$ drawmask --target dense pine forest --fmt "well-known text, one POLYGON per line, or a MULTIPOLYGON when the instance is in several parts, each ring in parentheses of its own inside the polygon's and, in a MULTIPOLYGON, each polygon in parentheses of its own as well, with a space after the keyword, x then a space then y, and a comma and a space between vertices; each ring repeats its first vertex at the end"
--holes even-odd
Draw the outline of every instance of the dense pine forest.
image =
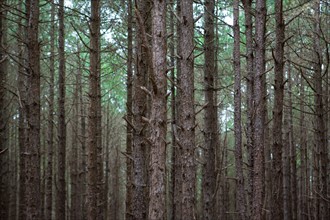
POLYGON ((330 9, 330 0, 0 0, 0 220, 125 220, 262 220, 330 220, 330 9))

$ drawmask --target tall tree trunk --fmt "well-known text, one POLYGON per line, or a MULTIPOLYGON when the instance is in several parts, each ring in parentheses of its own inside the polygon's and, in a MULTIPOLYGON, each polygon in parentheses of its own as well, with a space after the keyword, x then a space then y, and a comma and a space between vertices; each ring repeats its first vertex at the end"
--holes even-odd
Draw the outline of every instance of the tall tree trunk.
POLYGON ((27 119, 26 123, 28 127, 27 132, 27 138, 25 150, 22 154, 24 158, 25 166, 23 172, 25 172, 24 187, 25 187, 24 198, 26 203, 24 215, 26 219, 41 219, 41 213, 40 176, 40 52, 38 36, 39 16, 39 0, 26 0, 27 10, 28 25, 27 30, 27 56, 28 60, 27 73, 27 103, 26 107, 27 119))
POLYGON ((246 206, 245 199, 245 192, 244 181, 243 166, 242 143, 242 137, 241 114, 241 74, 240 51, 240 37, 239 14, 239 0, 234 0, 233 6, 234 14, 234 49, 233 53, 234 67, 235 80, 234 85, 234 121, 235 143, 235 156, 236 178, 237 191, 236 194, 236 209, 239 214, 238 218, 242 220, 246 219, 246 215, 245 210, 246 206))
MULTIPOLYGON (((25 211, 26 207, 25 194, 26 188, 25 186, 26 172, 24 172, 25 168, 25 155, 27 138, 26 123, 27 118, 26 114, 27 92, 27 78, 25 69, 26 63, 26 48, 24 42, 20 40, 26 38, 27 30, 22 22, 21 16, 18 20, 18 31, 20 38, 17 42, 19 46, 18 51, 19 49, 18 56, 19 63, 18 70, 18 82, 19 106, 19 124, 18 126, 19 138, 18 142, 19 146, 19 203, 19 219, 25 219, 25 211)), ((19 4, 18 9, 22 12, 23 0, 19 4)), ((27 21, 27 15, 24 21, 25 25, 27 21)), ((27 6, 25 13, 28 13, 28 8, 27 6)), ((29 6, 29 4, 26 5, 29 6)))
POLYGON ((299 210, 300 208, 300 213, 297 218, 303 220, 307 219, 307 215, 306 215, 308 210, 307 199, 308 191, 307 182, 309 178, 308 179, 307 171, 308 167, 307 163, 308 159, 307 150, 307 138, 306 140, 307 133, 305 128, 306 124, 305 119, 305 104, 304 106, 305 95, 304 80, 302 76, 300 78, 300 107, 299 105, 300 111, 299 125, 300 141, 300 159, 301 163, 300 170, 300 188, 299 199, 300 205, 299 210))
POLYGON ((178 143, 181 147, 182 173, 182 195, 181 199, 182 203, 182 217, 188 219, 195 219, 195 174, 196 168, 194 155, 195 149, 195 122, 194 99, 194 31, 193 6, 193 0, 188 0, 186 1, 181 1, 181 7, 180 22, 181 28, 180 33, 180 41, 181 53, 179 54, 180 58, 180 73, 178 85, 178 92, 180 97, 180 101, 178 104, 178 116, 179 138, 178 143))
POLYGON ((263 80, 262 78, 265 72, 265 33, 266 11, 266 5, 264 0, 256 0, 256 29, 255 33, 256 37, 256 45, 255 72, 253 90, 253 97, 255 114, 253 122, 253 142, 253 199, 252 214, 252 219, 258 220, 262 218, 263 196, 264 192, 263 188, 264 180, 263 182, 264 170, 264 113, 264 100, 265 94, 263 94, 263 80))
POLYGON ((156 0, 153 5, 152 16, 152 64, 151 81, 152 85, 151 100, 151 115, 150 122, 151 128, 150 139, 151 143, 150 162, 149 168, 150 174, 149 205, 149 212, 148 219, 165 219, 166 215, 166 204, 165 183, 166 144, 167 122, 167 104, 166 99, 167 87, 166 70, 167 72, 166 59, 167 50, 166 45, 166 1, 160 0, 156 0))
POLYGON ((327 195, 327 165, 328 161, 327 154, 327 144, 326 129, 324 121, 325 119, 325 115, 323 99, 323 95, 322 59, 322 52, 320 38, 321 34, 320 23, 320 1, 318 0, 314 4, 314 28, 313 43, 315 51, 314 58, 314 63, 313 67, 314 71, 313 77, 314 83, 314 87, 315 121, 314 125, 315 135, 315 145, 313 152, 314 156, 313 185, 314 209, 314 219, 325 219, 328 215, 329 210, 328 210, 326 201, 320 195, 327 195))
POLYGON ((52 0, 51 13, 51 21, 52 19, 50 35, 51 36, 50 47, 50 64, 49 70, 50 74, 49 85, 49 94, 48 117, 48 125, 47 140, 46 153, 46 157, 47 165, 46 163, 45 190, 45 209, 44 218, 47 220, 52 220, 52 211, 53 189, 52 190, 53 183, 53 157, 54 135, 54 86, 55 64, 55 21, 54 23, 55 15, 55 4, 52 0))
POLYGON ((282 155, 283 144, 282 137, 283 108, 284 86, 283 76, 284 66, 284 51, 285 27, 283 17, 283 0, 276 0, 275 3, 276 37, 276 44, 274 60, 275 66, 274 102, 273 113, 273 149, 274 161, 273 165, 274 169, 274 178, 272 194, 273 194, 273 207, 272 218, 276 218, 283 219, 283 186, 282 155))
POLYGON ((98 176, 99 172, 98 171, 99 166, 98 165, 98 136, 102 134, 98 134, 98 116, 99 112, 98 105, 100 101, 98 99, 100 98, 98 90, 99 86, 100 68, 99 70, 100 54, 99 48, 100 38, 100 14, 99 16, 100 8, 100 0, 91 0, 91 8, 90 31, 90 64, 89 87, 89 101, 88 124, 88 129, 87 133, 88 137, 87 150, 87 170, 88 168, 87 177, 87 220, 93 220, 98 218, 98 211, 97 200, 99 195, 98 176))
MULTIPOLYGON (((177 88, 176 96, 175 97, 176 119, 175 123, 172 128, 173 130, 175 140, 175 144, 173 159, 174 168, 173 171, 174 186, 173 211, 174 216, 172 218, 180 220, 182 219, 182 206, 181 202, 182 194, 182 167, 181 162, 182 164, 181 156, 182 150, 181 146, 177 143, 179 139, 178 130, 179 130, 178 115, 180 99, 180 93, 177 88)), ((181 25, 180 21, 177 21, 176 28, 177 39, 176 50, 176 54, 181 54, 181 44, 180 46, 181 38, 181 25)), ((177 57, 176 62, 177 79, 175 82, 180 85, 181 68, 180 67, 181 59, 177 57)), ((176 0, 176 12, 179 16, 181 13, 181 0, 176 0)))
POLYGON ((143 0, 136 0, 136 8, 135 10, 137 22, 137 31, 136 68, 136 73, 133 85, 133 127, 134 125, 133 134, 133 185, 132 208, 133 219, 146 219, 148 214, 147 206, 147 172, 146 168, 147 164, 147 151, 148 145, 146 141, 146 123, 143 118, 147 118, 148 103, 146 93, 141 89, 149 87, 147 85, 148 78, 150 71, 150 59, 151 61, 149 43, 147 39, 147 34, 150 30, 150 13, 151 2, 143 0))
POLYGON ((292 63, 288 62, 288 72, 287 70, 288 77, 288 81, 287 79, 288 85, 288 121, 289 141, 290 155, 290 167, 291 191, 290 189, 291 196, 292 218, 293 220, 297 219, 297 202, 298 204, 297 191, 298 185, 297 181, 297 177, 296 156, 296 146, 294 140, 293 116, 293 111, 292 90, 292 82, 293 80, 291 74, 291 64, 292 63))
POLYGON ((204 134, 205 145, 204 154, 205 162, 203 172, 203 215, 205 219, 215 219, 215 202, 214 197, 216 190, 216 182, 215 159, 215 151, 219 145, 218 130, 218 124, 217 103, 215 103, 215 84, 214 79, 216 75, 215 68, 215 53, 214 16, 215 3, 214 0, 205 0, 205 32, 204 36, 205 42, 204 48, 205 54, 205 59, 206 61, 204 67, 204 79, 205 97, 206 105, 204 119, 204 127, 205 125, 204 134))
POLYGON ((0 3, 0 168, 0 216, 7 220, 9 213, 9 156, 7 131, 8 127, 7 122, 7 106, 5 97, 6 93, 6 89, 5 87, 6 83, 7 67, 7 61, 5 47, 6 49, 6 29, 5 24, 6 14, 6 10, 4 6, 6 2, 5 0, 1 0, 0 3))
POLYGON ((253 188, 253 165, 254 161, 253 154, 253 123, 254 109, 252 97, 253 97, 253 89, 254 77, 253 73, 254 69, 254 54, 253 42, 252 11, 251 6, 252 8, 252 0, 243 0, 244 12, 245 17, 245 21, 246 51, 247 78, 247 95, 246 93, 247 101, 247 111, 246 134, 247 141, 248 161, 248 169, 249 171, 247 177, 247 218, 250 219, 252 218, 253 188))
POLYGON ((133 134, 132 119, 133 115, 132 113, 133 91, 132 87, 133 79, 133 25, 132 4, 132 0, 128 0, 128 4, 127 8, 128 12, 127 17, 127 34, 128 32, 127 41, 128 52, 127 61, 127 88, 126 117, 127 122, 126 139, 126 155, 127 153, 126 162, 126 177, 127 175, 126 184, 126 219, 130 219, 132 212, 132 196, 133 184, 132 180, 133 172, 132 149, 132 132, 133 134))
POLYGON ((58 17, 59 19, 59 34, 58 38, 59 56, 59 78, 58 82, 59 86, 58 109, 59 114, 58 121, 58 153, 57 170, 57 174, 58 178, 57 182, 56 205, 56 219, 60 220, 65 219, 66 213, 66 183, 65 179, 66 167, 65 165, 66 161, 66 130, 65 99, 65 48, 64 21, 64 0, 60 0, 59 3, 58 17))

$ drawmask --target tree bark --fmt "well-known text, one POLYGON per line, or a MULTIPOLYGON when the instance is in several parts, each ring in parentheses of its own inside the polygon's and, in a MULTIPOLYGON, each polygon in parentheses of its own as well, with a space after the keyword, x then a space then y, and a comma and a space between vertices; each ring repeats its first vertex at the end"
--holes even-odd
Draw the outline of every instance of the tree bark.
POLYGON ((132 217, 134 219, 146 219, 148 214, 147 193, 147 168, 146 170, 147 162, 147 149, 148 145, 146 141, 146 135, 147 131, 145 122, 142 118, 147 118, 148 100, 146 93, 141 88, 148 88, 148 77, 150 73, 150 59, 151 61, 149 43, 146 35, 150 30, 150 13, 151 2, 147 1, 137 0, 135 12, 137 21, 137 31, 136 70, 136 74, 133 83, 133 123, 134 127, 133 132, 133 186, 132 209, 133 210, 132 217))
POLYGON ((234 0, 233 4, 234 18, 234 27, 233 25, 234 33, 234 48, 233 52, 234 68, 235 79, 234 86, 234 118, 235 152, 236 181, 237 190, 236 195, 236 209, 239 214, 238 219, 242 220, 246 219, 246 214, 245 207, 246 209, 245 196, 244 178, 243 169, 242 141, 241 111, 241 74, 240 51, 240 37, 239 14, 239 0, 234 0))
POLYGON ((276 0, 275 2, 276 40, 276 44, 274 60, 275 66, 275 73, 274 96, 273 119, 273 153, 274 157, 273 161, 274 173, 274 178, 272 194, 273 194, 273 207, 272 218, 276 218, 283 219, 283 173, 282 169, 283 165, 282 160, 282 152, 283 146, 282 135, 283 109, 284 87, 283 75, 284 67, 284 51, 285 27, 283 17, 283 0, 276 0))
POLYGON ((99 34, 100 26, 100 0, 91 0, 91 7, 90 30, 90 64, 89 87, 89 101, 88 124, 88 129, 87 133, 88 137, 87 148, 87 212, 87 220, 94 220, 98 218, 98 208, 97 203, 100 189, 98 185, 98 154, 98 139, 97 137, 102 134, 98 134, 98 116, 99 112, 98 105, 100 96, 98 91, 100 72, 99 66, 100 58, 99 43, 100 43, 99 39, 100 33, 99 34))
POLYGON ((266 5, 264 0, 256 0, 256 27, 255 36, 256 43, 255 72, 253 90, 253 97, 255 114, 253 122, 253 137, 254 141, 253 146, 253 196, 252 215, 252 219, 258 220, 262 218, 263 197, 264 191, 263 187, 264 181, 264 113, 264 100, 265 94, 263 94, 263 80, 262 78, 265 72, 265 33, 266 11, 266 5))
POLYGON ((27 10, 27 17, 28 21, 27 32, 27 57, 28 65, 26 69, 27 71, 27 101, 26 106, 27 122, 27 140, 25 144, 25 151, 21 153, 24 158, 25 166, 22 172, 25 172, 24 187, 25 187, 24 194, 24 200, 26 204, 24 214, 25 219, 41 219, 41 213, 40 176, 40 52, 38 36, 39 16, 39 0, 26 0, 27 10))
POLYGON ((245 22, 246 51, 247 78, 247 95, 246 93, 247 100, 246 105, 247 103, 247 111, 246 134, 247 141, 248 161, 248 169, 249 171, 247 177, 247 188, 246 186, 247 194, 247 219, 252 219, 253 193, 253 165, 254 161, 253 154, 253 121, 254 111, 253 100, 254 68, 254 56, 253 37, 253 33, 252 10, 252 0, 242 0, 244 8, 245 22))
POLYGON ((195 172, 196 168, 194 155, 195 149, 195 122, 194 99, 194 31, 193 6, 193 0, 188 0, 186 1, 181 1, 181 6, 180 23, 181 27, 180 34, 180 41, 181 53, 179 54, 180 58, 180 73, 178 85, 178 91, 180 98, 178 105, 178 116, 179 138, 178 143, 181 147, 182 173, 182 195, 181 199, 182 209, 182 217, 188 219, 193 219, 196 217, 195 210, 195 172))
POLYGON ((167 85, 166 73, 167 69, 166 62, 166 42, 167 38, 166 33, 166 1, 160 0, 155 0, 153 5, 152 16, 152 64, 151 81, 152 85, 151 102, 151 115, 150 122, 151 128, 150 135, 151 147, 149 171, 150 172, 149 207, 149 212, 148 219, 165 219, 166 215, 165 190, 165 174, 166 152, 167 113, 166 97, 167 85))
POLYGON ((133 25, 132 4, 132 0, 128 0, 128 4, 127 24, 128 25, 127 30, 128 35, 127 38, 128 53, 127 60, 127 88, 126 119, 128 121, 126 131, 126 153, 129 157, 126 157, 126 197, 126 219, 130 219, 132 212, 132 203, 133 178, 132 180, 133 175, 133 171, 132 150, 132 136, 133 130, 132 123, 133 113, 132 115, 133 90, 132 86, 133 80, 133 25))
MULTIPOLYGON (((54 91, 55 59, 55 22, 51 22, 51 29, 50 34, 51 38, 50 45, 50 65, 49 70, 50 74, 49 85, 49 94, 48 117, 48 127, 47 138, 46 155, 46 159, 47 163, 46 163, 45 197, 45 209, 44 218, 47 220, 52 220, 52 211, 53 189, 52 190, 53 182, 53 158, 54 136, 54 91)), ((55 4, 52 0, 51 13, 51 20, 54 21, 55 17, 55 4)))
POLYGON ((5 47, 6 49, 6 27, 5 23, 6 17, 6 10, 4 6, 6 2, 5 0, 1 0, 0 3, 0 153, 1 151, 0 158, 0 211, 0 216, 7 220, 9 213, 9 172, 9 157, 7 129, 8 129, 7 116, 6 92, 6 87, 5 89, 7 74, 7 61, 5 47))
POLYGON ((59 86, 58 107, 59 116, 58 119, 58 151, 57 172, 58 178, 57 182, 56 205, 56 219, 60 220, 65 219, 66 213, 66 183, 65 179, 66 167, 66 127, 65 96, 65 74, 65 49, 64 20, 64 0, 60 0, 59 3, 58 17, 59 19, 59 30, 58 43, 59 51, 58 49, 59 57, 59 78, 58 82, 59 86))

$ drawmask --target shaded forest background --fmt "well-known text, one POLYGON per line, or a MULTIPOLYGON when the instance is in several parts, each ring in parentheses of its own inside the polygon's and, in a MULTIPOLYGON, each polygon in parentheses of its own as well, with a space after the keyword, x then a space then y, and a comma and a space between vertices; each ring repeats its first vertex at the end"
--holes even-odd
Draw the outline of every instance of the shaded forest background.
POLYGON ((330 103, 329 79, 330 51, 330 0, 195 0, 81 0, 0 0, 0 219, 223 219, 330 219, 329 117, 330 103))

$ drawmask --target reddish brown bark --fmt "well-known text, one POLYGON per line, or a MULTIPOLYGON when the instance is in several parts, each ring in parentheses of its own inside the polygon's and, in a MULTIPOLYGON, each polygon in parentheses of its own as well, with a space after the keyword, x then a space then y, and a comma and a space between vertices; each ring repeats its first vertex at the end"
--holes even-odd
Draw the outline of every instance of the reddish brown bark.
POLYGON ((182 161, 181 169, 182 187, 181 201, 182 209, 182 218, 191 219, 195 219, 195 174, 196 168, 194 155, 195 149, 195 122, 194 99, 194 31, 193 6, 193 0, 189 0, 185 1, 181 1, 181 5, 180 24, 181 28, 180 33, 180 46, 181 50, 179 55, 180 57, 180 73, 178 85, 178 93, 180 98, 178 104, 178 136, 179 138, 178 143, 181 148, 181 156, 180 160, 182 161))
POLYGON ((263 184, 264 178, 264 117, 265 114, 264 109, 264 100, 263 100, 265 96, 263 86, 263 77, 265 73, 265 33, 266 11, 266 5, 264 0, 256 0, 256 18, 255 43, 256 41, 255 49, 256 53, 255 62, 255 70, 253 90, 253 99, 254 105, 255 115, 253 119, 253 151, 253 194, 252 215, 252 219, 258 220, 262 219, 263 196, 264 192, 263 184))

